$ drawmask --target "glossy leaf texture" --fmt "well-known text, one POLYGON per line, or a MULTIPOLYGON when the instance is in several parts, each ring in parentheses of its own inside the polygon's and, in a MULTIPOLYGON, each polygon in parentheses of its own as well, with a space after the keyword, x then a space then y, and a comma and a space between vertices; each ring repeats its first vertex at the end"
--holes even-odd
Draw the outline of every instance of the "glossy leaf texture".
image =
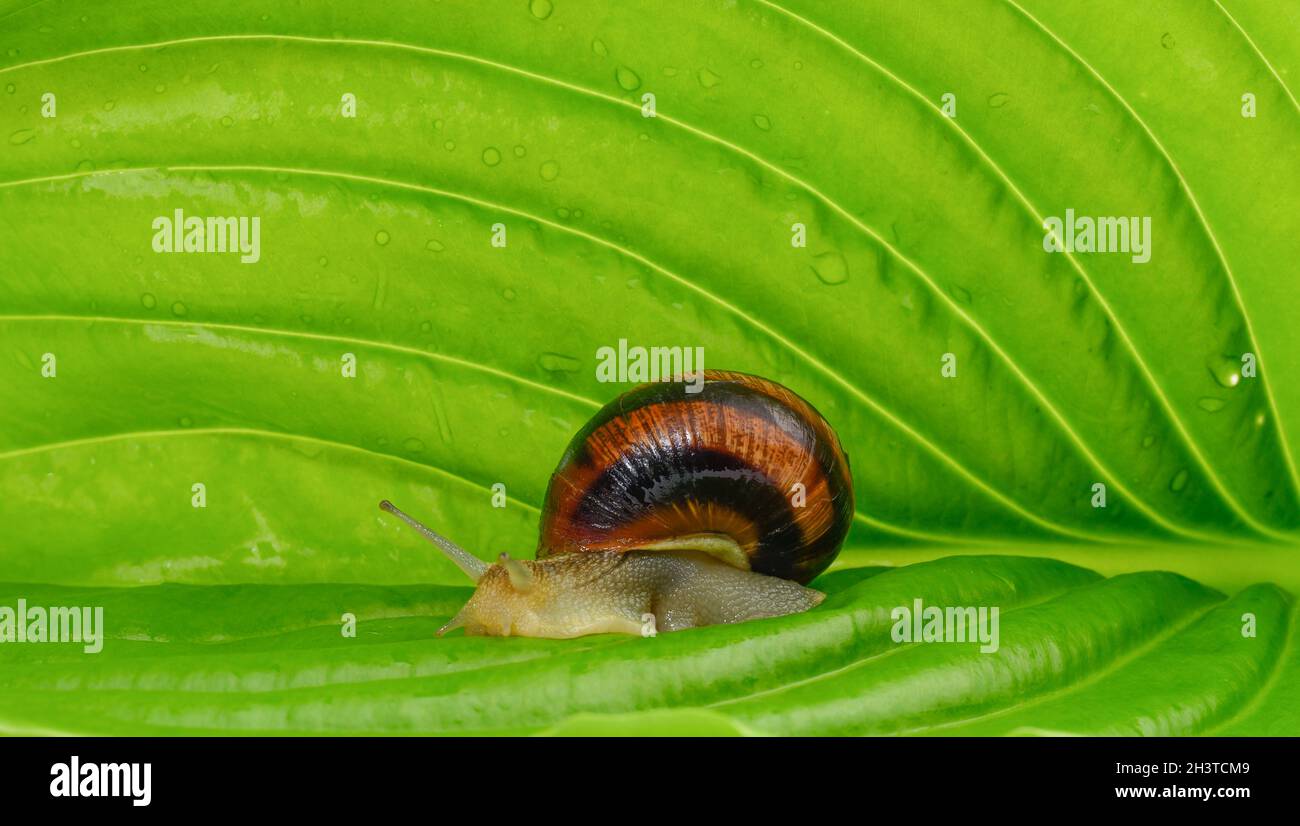
POLYGON ((38 646, 0 650, 0 724, 11 730, 544 732, 674 729, 740 733, 1297 732, 1292 594, 1300 587, 1300 434, 1299 240, 1291 219, 1300 200, 1300 108, 1295 99, 1300 10, 1255 0, 835 2, 424 2, 192 3, 14 2, 0 2, 0 570, 14 598, 95 599, 110 607, 110 648, 87 660, 38 646), (426 638, 464 593, 458 573, 374 505, 388 497, 482 555, 531 552, 543 489, 564 445, 598 407, 623 388, 597 382, 595 352, 618 343, 704 347, 707 366, 758 373, 793 387, 829 418, 853 459, 858 510, 842 566, 918 564, 862 580, 807 616, 657 638, 558 643, 426 638), (1002 651, 889 643, 890 606, 957 598, 1006 610, 1002 651), (1073 214, 1151 218, 1151 255, 1044 252, 1043 220, 1073 214), (154 253, 155 218, 258 215, 261 255, 154 253), (338 637, 339 613, 360 617, 358 640, 338 637), (1256 614, 1258 636, 1240 636, 1244 613, 1256 614))
POLYGON ((1161 734, 1294 732, 1297 724, 1293 677, 1299 665, 1293 599, 1271 584, 1247 588, 1231 598, 1172 573, 1125 574, 1110 579, 1055 560, 985 556, 950 558, 890 570, 850 569, 822 578, 830 597, 815 611, 790 617, 684 631, 652 638, 604 636, 572 641, 431 636, 467 595, 464 588, 319 585, 147 586, 133 589, 3 586, 0 595, 11 603, 22 593, 31 604, 96 604, 114 621, 102 653, 88 657, 78 645, 26 646, 0 674, 0 717, 7 732, 175 733, 696 734, 1161 734), (998 606, 997 650, 983 653, 980 643, 896 642, 893 611, 920 598, 932 605, 998 606), (341 638, 336 617, 344 610, 364 616, 355 639, 341 638), (1245 614, 1255 617, 1254 632, 1242 633, 1245 614))

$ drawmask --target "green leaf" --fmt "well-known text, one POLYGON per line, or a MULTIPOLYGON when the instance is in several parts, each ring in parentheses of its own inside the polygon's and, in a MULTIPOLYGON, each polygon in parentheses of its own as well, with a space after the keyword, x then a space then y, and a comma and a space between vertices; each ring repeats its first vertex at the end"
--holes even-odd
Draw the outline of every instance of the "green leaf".
POLYGON ((431 636, 465 597, 465 589, 361 586, 149 586, 127 589, 4 586, 0 605, 24 593, 30 604, 102 604, 111 636, 100 655, 86 656, 77 645, 22 646, 0 677, 0 726, 11 732, 43 731, 181 733, 553 733, 558 734, 676 732, 717 733, 1019 733, 1033 729, 1079 733, 1195 733, 1230 725, 1286 732, 1261 712, 1271 703, 1285 702, 1294 688, 1270 676, 1296 666, 1291 599, 1272 585, 1247 589, 1231 599, 1172 573, 1129 574, 1105 580, 1083 569, 1050 560, 991 556, 952 558, 864 576, 831 575, 823 584, 832 595, 814 612, 772 620, 698 629, 646 639, 608 635, 572 641, 431 636), (983 604, 1000 609, 997 652, 981 653, 981 643, 896 643, 893 610, 916 599, 932 606, 983 604), (340 636, 338 617, 346 609, 360 618, 355 641, 340 636), (1243 635, 1242 614, 1254 614, 1257 636, 1243 635))
POLYGON ((1300 107, 1288 82, 1300 65, 1300 12, 1255 0, 1210 3, 1028 0, 848 4, 813 0, 530 4, 397 0, 372 9, 337 0, 292 5, 234 0, 218 16, 201 4, 0 1, 0 576, 13 600, 105 605, 111 643, 97 656, 61 645, 0 647, 0 721, 11 731, 698 731, 744 733, 1300 732, 1291 597, 1300 586, 1300 341, 1292 311, 1300 241, 1287 220, 1300 200, 1300 107), (569 437, 621 388, 596 381, 595 351, 618 342, 704 347, 708 366, 760 373, 794 388, 829 418, 854 460, 857 512, 833 598, 809 615, 643 640, 530 641, 428 637, 467 595, 458 572, 375 506, 388 497, 482 555, 529 552, 547 479, 569 437), (894 646, 888 611, 918 598, 935 605, 1000 605, 1006 612, 1001 651, 983 656, 963 646, 894 646), (1151 217, 1152 256, 1043 253, 1043 218, 1077 214, 1151 217), (260 217, 260 259, 153 252, 154 218, 191 215, 260 217), (341 613, 361 618, 356 641, 338 635, 341 613), (792 224, 807 226, 807 248, 790 245, 792 224), (1258 636, 1240 636, 1244 613, 1255 614, 1258 636), (356 95, 357 118, 342 117, 342 95, 356 95), (939 373, 945 353, 957 356, 956 378, 939 373))

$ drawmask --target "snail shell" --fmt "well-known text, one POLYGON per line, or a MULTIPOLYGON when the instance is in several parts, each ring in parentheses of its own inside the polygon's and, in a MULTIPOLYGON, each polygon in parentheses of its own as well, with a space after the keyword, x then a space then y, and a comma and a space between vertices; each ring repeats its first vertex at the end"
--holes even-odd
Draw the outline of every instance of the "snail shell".
POLYGON ((741 372, 706 371, 701 392, 688 394, 685 382, 640 385, 606 405, 572 440, 550 480, 542 512, 537 557, 596 551, 700 550, 737 567, 806 584, 831 564, 848 532, 854 509, 849 461, 829 423, 806 401, 780 384, 741 372))

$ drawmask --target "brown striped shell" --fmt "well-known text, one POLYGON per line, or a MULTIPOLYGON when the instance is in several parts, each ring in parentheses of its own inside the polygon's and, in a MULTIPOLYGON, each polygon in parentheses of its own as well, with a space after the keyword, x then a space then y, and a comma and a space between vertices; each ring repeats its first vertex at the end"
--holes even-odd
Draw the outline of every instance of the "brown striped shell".
POLYGON ((849 461, 830 425, 810 404, 781 384, 736 372, 706 371, 701 392, 692 394, 682 382, 647 384, 631 390, 606 405, 571 441, 549 483, 541 518, 538 558, 567 553, 614 550, 689 549, 704 550, 736 566, 806 584, 832 563, 849 529, 854 507, 849 461), (803 504, 797 507, 797 484, 803 484, 803 504))

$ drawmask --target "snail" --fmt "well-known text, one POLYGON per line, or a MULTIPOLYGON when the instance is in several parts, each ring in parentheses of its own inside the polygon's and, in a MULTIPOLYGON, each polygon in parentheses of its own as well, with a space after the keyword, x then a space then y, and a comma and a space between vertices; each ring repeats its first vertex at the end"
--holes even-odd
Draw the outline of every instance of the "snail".
POLYGON ((535 562, 501 554, 491 566, 383 500, 379 506, 406 522, 439 547, 477 586, 467 604, 438 634, 463 626, 467 634, 567 638, 598 633, 647 634, 796 613, 819 605, 825 594, 805 586, 832 563, 847 533, 854 509, 849 461, 830 425, 809 403, 778 383, 744 373, 707 371, 697 394, 679 382, 640 385, 610 402, 573 438, 547 485, 535 562))

